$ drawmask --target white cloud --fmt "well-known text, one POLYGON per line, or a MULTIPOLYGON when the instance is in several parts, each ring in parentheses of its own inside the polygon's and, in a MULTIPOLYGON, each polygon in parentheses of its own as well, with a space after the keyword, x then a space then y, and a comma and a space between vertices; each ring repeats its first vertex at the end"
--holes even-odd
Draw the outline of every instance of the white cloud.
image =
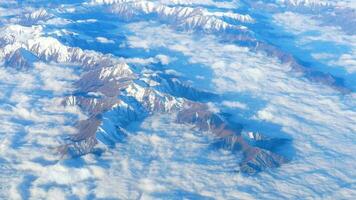
POLYGON ((173 60, 169 56, 161 54, 159 54, 154 57, 142 58, 133 57, 127 58, 119 58, 119 60, 126 63, 131 64, 147 65, 160 63, 163 65, 168 65, 173 60))
POLYGON ((110 162, 111 166, 97 182, 96 194, 98 198, 106 198, 135 199, 139 197, 155 198, 170 198, 172 194, 178 196, 180 192, 186 195, 190 194, 191 198, 199 198, 206 197, 221 199, 232 199, 241 197, 241 195, 248 195, 243 192, 239 192, 240 186, 236 185, 236 181, 242 181, 248 187, 250 184, 247 178, 244 182, 241 174, 229 172, 238 169, 238 161, 240 158, 240 154, 233 155, 230 151, 222 150, 212 149, 210 145, 213 140, 210 134, 202 133, 198 131, 194 131, 191 126, 181 125, 174 123, 174 116, 163 115, 149 117, 144 121, 135 134, 130 134, 127 139, 127 144, 120 145, 114 150, 112 155, 104 155, 104 159, 110 162))
MULTIPOLYGON (((327 197, 332 195, 337 196, 334 192, 342 189, 341 183, 351 183, 350 175, 354 173, 355 148, 353 146, 356 116, 354 109, 356 95, 353 93, 343 96, 333 89, 321 83, 312 83, 292 72, 289 64, 282 64, 278 59, 250 51, 246 48, 235 45, 220 43, 217 38, 213 36, 191 35, 187 33, 178 33, 173 31, 166 26, 156 25, 149 23, 135 23, 128 27, 136 34, 128 39, 128 43, 133 47, 142 48, 135 44, 135 39, 131 42, 131 38, 140 38, 142 43, 144 43, 153 50, 165 48, 172 51, 176 51, 186 56, 190 63, 199 64, 213 71, 211 80, 214 85, 213 89, 223 94, 234 93, 238 99, 239 93, 250 94, 253 99, 257 98, 266 105, 261 109, 257 109, 254 115, 248 114, 244 117, 254 120, 269 122, 281 126, 281 130, 293 138, 295 150, 295 156, 291 164, 284 165, 278 171, 261 175, 258 180, 267 184, 263 186, 251 186, 255 192, 255 198, 263 197, 258 195, 271 190, 268 185, 273 185, 275 189, 274 193, 264 194, 263 198, 272 198, 276 195, 282 198, 298 198, 305 196, 317 198, 321 197, 317 191, 321 191, 327 197), (345 170, 345 163, 350 166, 345 170), (330 163, 330 158, 336 161, 330 163), (282 177, 277 182, 276 177, 282 177)), ((333 40, 345 41, 335 36, 333 40)), ((350 196, 353 192, 344 195, 350 196)))
POLYGON ((219 113, 220 111, 220 110, 214 103, 210 102, 207 103, 207 104, 209 111, 215 113, 219 113))
POLYGON ((101 43, 108 44, 113 44, 116 43, 112 40, 108 39, 104 37, 96 37, 96 41, 101 43))
POLYGON ((182 76, 182 73, 178 72, 175 70, 171 69, 167 69, 166 71, 165 69, 165 73, 171 75, 178 76, 182 76))
POLYGON ((43 166, 41 161, 34 161, 38 158, 46 160, 42 162, 54 162, 57 158, 55 148, 59 146, 61 141, 60 138, 67 134, 71 134, 76 131, 71 124, 71 120, 72 116, 85 117, 77 107, 64 107, 61 103, 61 97, 72 89, 72 83, 78 78, 74 70, 68 66, 61 66, 53 64, 36 63, 32 69, 22 71, 14 70, 7 68, 0 68, 0 83, 1 87, 0 104, 1 102, 0 111, 1 118, 0 127, 0 155, 6 163, 0 160, 0 169, 5 164, 7 170, 0 174, 0 179, 7 182, 1 182, 0 199, 4 194, 6 198, 17 199, 22 199, 21 195, 28 193, 29 197, 34 199, 49 198, 53 195, 63 194, 57 198, 61 197, 65 198, 66 191, 60 191, 59 189, 53 188, 48 191, 41 190, 39 185, 48 184, 55 182, 61 184, 72 184, 75 186, 77 182, 85 181, 91 173, 90 171, 71 170, 60 163, 52 166, 43 166), (12 188, 4 191, 3 192, 2 188, 12 188), (77 179, 73 177, 73 173, 77 179), (53 97, 51 93, 55 94, 53 97))
POLYGON ((245 104, 237 101, 224 101, 223 100, 222 105, 232 108, 246 109, 249 107, 245 104))
MULTIPOLYGON (((236 100, 223 101, 222 105, 229 107, 256 110, 243 116, 246 121, 253 120, 252 126, 258 125, 259 121, 268 122, 281 126, 282 130, 293 138, 296 154, 292 162, 270 172, 262 173, 255 177, 244 177, 234 171, 239 168, 238 164, 241 154, 229 151, 214 149, 211 145, 214 140, 210 134, 194 131, 192 126, 175 124, 172 116, 154 116, 145 120, 123 143, 118 143, 115 149, 109 150, 100 157, 93 155, 86 155, 77 160, 56 161, 55 149, 64 135, 76 132, 71 124, 73 116, 86 118, 77 106, 64 108, 61 104, 61 97, 72 90, 72 82, 78 78, 74 68, 55 64, 37 63, 32 70, 22 71, 0 68, 0 190, 0 200, 3 194, 12 199, 20 199, 27 190, 31 199, 75 198, 86 199, 89 193, 95 194, 95 198, 116 198, 123 199, 152 198, 170 198, 175 195, 185 194, 193 199, 207 198, 226 199, 291 199, 306 198, 329 199, 351 198, 356 195, 354 183, 355 165, 355 123, 356 119, 355 106, 355 94, 340 96, 337 92, 325 85, 309 82, 302 77, 294 75, 290 70, 290 66, 281 64, 278 60, 233 44, 220 43, 218 38, 210 35, 206 36, 175 32, 167 27, 148 23, 137 23, 129 26, 134 35, 128 37, 129 47, 157 50, 167 49, 183 54, 192 68, 198 65, 204 70, 212 71, 212 76, 205 77, 191 69, 191 76, 212 81, 211 90, 224 94, 236 95, 236 99, 242 93, 251 97, 247 105, 236 100), (26 180, 26 176, 34 177, 26 180)), ((161 63, 168 66, 173 58, 168 55, 159 54, 153 57, 124 59, 129 62, 139 64, 161 63)), ((322 35, 327 40, 344 41, 329 35, 322 35)), ((209 2, 227 5, 233 2, 195 1, 203 3, 209 2)), ((343 60, 352 65, 352 59, 346 55, 343 60)), ((210 102, 210 108, 218 113, 216 106, 210 102)), ((182 73, 167 69, 170 74, 182 73)), ((297 24, 309 23, 308 20, 297 24)))
POLYGON ((348 53, 338 55, 339 53, 335 52, 333 56, 328 53, 323 52, 324 49, 319 50, 317 47, 318 52, 314 52, 314 58, 319 59, 326 59, 326 64, 332 67, 336 66, 344 68, 347 72, 351 73, 355 73, 356 69, 354 61, 356 49, 356 35, 352 35, 344 33, 339 27, 329 26, 324 25, 319 21, 311 16, 290 12, 285 12, 273 15, 274 22, 282 27, 288 31, 298 36, 297 40, 300 44, 302 46, 307 49, 310 49, 313 42, 331 42, 337 45, 343 45, 350 49, 348 53))
POLYGON ((56 18, 52 18, 44 22, 43 24, 55 25, 59 26, 57 25, 67 25, 73 22, 71 21, 66 19, 60 18, 54 17, 56 18))
POLYGON ((312 57, 318 60, 322 60, 326 59, 335 58, 335 55, 327 53, 314 53, 313 52, 312 57))
POLYGON ((62 189, 56 188, 51 188, 48 192, 47 196, 46 197, 46 198, 51 199, 63 200, 68 199, 64 196, 66 196, 65 193, 65 191, 60 190, 62 189))
POLYGON ((156 59, 160 60, 158 61, 163 65, 168 65, 171 61, 170 57, 166 55, 164 55, 160 54, 156 56, 156 59))
POLYGON ((85 20, 78 20, 75 22, 80 23, 94 23, 98 21, 97 19, 87 19, 85 20))
POLYGON ((41 79, 43 84, 42 89, 52 91, 56 93, 60 93, 67 92, 72 90, 72 83, 73 81, 78 79, 79 77, 75 74, 74 70, 69 67, 62 66, 56 65, 55 64, 49 65, 42 63, 35 63, 35 70, 37 70, 33 73, 37 73, 41 76, 39 78, 41 79))
POLYGON ((343 67, 350 73, 356 73, 356 48, 349 54, 343 54, 335 61, 330 61, 329 65, 336 65, 342 67, 343 67))
POLYGON ((152 57, 148 58, 134 58, 130 57, 132 58, 120 58, 121 61, 129 64, 134 64, 145 65, 149 65, 155 63, 157 63, 157 60, 156 59, 152 57))
POLYGON ((336 6, 345 8, 349 8, 356 9, 356 2, 352 0, 339 0, 341 1, 336 1, 336 6))
POLYGON ((273 16, 275 23, 280 25, 289 31, 293 33, 301 36, 300 40, 305 43, 308 43, 312 41, 330 41, 339 44, 349 45, 354 47, 356 44, 355 40, 356 36, 343 33, 341 29, 337 27, 331 26, 322 25, 321 22, 310 16, 296 13, 292 12, 286 12, 282 13, 278 13, 273 16), (311 32, 316 33, 313 35, 306 35, 306 33, 311 32))

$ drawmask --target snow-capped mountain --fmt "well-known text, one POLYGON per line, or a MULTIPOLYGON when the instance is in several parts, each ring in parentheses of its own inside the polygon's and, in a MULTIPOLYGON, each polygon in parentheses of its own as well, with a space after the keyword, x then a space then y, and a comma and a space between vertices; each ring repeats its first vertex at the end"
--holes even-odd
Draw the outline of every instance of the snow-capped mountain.
POLYGON ((331 2, 326 0, 278 0, 275 2, 289 6, 297 6, 314 7, 319 7, 330 6, 331 4, 331 2))
POLYGON ((43 22, 48 20, 55 16, 49 13, 48 13, 46 9, 38 9, 38 10, 27 12, 29 13, 25 13, 22 17, 21 15, 20 24, 21 24, 29 26, 36 24, 40 23, 38 22, 43 22))
MULTIPOLYGON (((94 6, 104 4, 115 14, 128 21, 133 21, 148 18, 169 24, 179 29, 201 31, 217 34, 219 34, 223 31, 239 30, 239 34, 234 33, 223 38, 230 40, 249 44, 249 47, 278 57, 282 62, 289 63, 294 71, 301 73, 312 80, 330 85, 344 92, 348 92, 348 89, 341 86, 333 76, 326 73, 315 72, 300 64, 292 56, 285 52, 281 52, 279 49, 250 37, 248 33, 249 29, 242 24, 247 24, 254 23, 254 19, 249 15, 242 15, 237 13, 225 12, 212 12, 199 7, 179 6, 172 7, 165 4, 165 2, 134 1, 120 1, 100 2, 92 1, 90 5, 94 6), (231 23, 232 19, 236 23, 231 23)), ((282 5, 286 4, 298 7, 302 5, 307 7, 319 5, 325 6, 330 5, 323 2, 315 1, 302 1, 298 2, 290 1, 277 2, 282 5)), ((179 2, 171 1, 169 2, 180 5, 179 2)))
MULTIPOLYGON (((244 163, 241 171, 248 173, 255 173, 267 168, 279 166, 287 160, 281 156, 277 156, 267 150, 259 150, 258 147, 250 147, 240 135, 239 130, 230 129, 224 130, 226 125, 221 124, 226 122, 216 114, 211 112, 207 112, 200 116, 199 112, 206 112, 206 107, 181 97, 193 99, 208 97, 208 93, 203 96, 204 93, 181 83, 175 78, 169 79, 165 79, 156 74, 155 76, 145 76, 142 80, 147 83, 151 80, 157 83, 154 88, 148 84, 140 84, 140 75, 133 72, 127 64, 118 62, 115 58, 88 51, 84 51, 79 48, 68 47, 62 44, 55 38, 39 36, 27 41, 17 41, 16 39, 8 42, 10 46, 19 43, 18 46, 25 46, 14 50, 9 59, 6 63, 9 67, 14 66, 18 68, 30 67, 27 62, 35 62, 34 58, 38 58, 45 62, 56 62, 66 64, 77 64, 83 67, 85 71, 79 80, 74 84, 76 88, 75 93, 67 98, 63 104, 67 106, 78 106, 89 115, 89 119, 78 122, 78 133, 69 141, 73 141, 60 148, 60 152, 65 155, 77 156, 92 152, 94 150, 97 143, 95 136, 102 123, 101 116, 112 110, 126 110, 125 116, 142 116, 132 118, 124 116, 123 121, 119 120, 115 122, 120 129, 125 129, 129 123, 126 119, 137 120, 144 116, 156 113, 168 113, 179 112, 186 114, 194 111, 192 115, 197 117, 193 119, 189 116, 183 117, 179 116, 178 122, 185 123, 190 123, 196 125, 198 129, 205 131, 210 131, 220 138, 231 137, 241 137, 233 143, 243 146, 242 150, 245 156, 242 162, 244 163), (207 123, 219 130, 206 129, 207 123), (254 163, 254 168, 247 159, 254 163), (221 119, 218 121, 211 121, 216 118, 221 119), (228 134, 221 134, 222 130, 228 134), (271 158, 263 158, 266 156, 271 156, 271 158), (122 104, 125 108, 120 108, 122 104), (128 106, 132 110, 127 110, 128 106)), ((25 28, 18 33, 25 34, 34 30, 25 28)))
MULTIPOLYGON (((266 1, 271 3, 275 6, 269 8, 275 12, 279 12, 279 9, 300 13, 308 13, 313 18, 321 20, 325 26, 337 26, 349 34, 353 34, 355 31, 355 26, 356 22, 355 17, 355 4, 347 1, 339 1, 317 0, 279 0, 277 1, 266 1), (320 15, 320 12, 323 12, 323 15, 320 15)), ((267 5, 256 3, 251 3, 258 7, 264 7, 267 5)))
POLYGON ((152 16, 157 19, 181 28, 189 30, 201 30, 210 32, 230 30, 244 30, 247 28, 242 25, 238 25, 230 23, 225 20, 226 18, 237 22, 244 23, 252 23, 253 19, 248 15, 243 15, 235 13, 229 12, 211 12, 205 9, 200 8, 184 7, 172 7, 162 4, 156 2, 144 1, 124 1, 120 2, 112 2, 110 5, 112 12, 124 19, 131 19, 137 17, 147 17, 152 16))
POLYGON ((19 48, 7 56, 6 60, 5 61, 5 66, 6 66, 17 69, 30 69, 32 66, 33 68, 33 63, 38 61, 39 60, 34 54, 27 50, 23 48, 19 48))
POLYGON ((353 189, 355 125, 355 69, 354 55, 356 51, 354 9, 348 1, 298 0, 237 1, 233 0, 156 0, 152 1, 140 0, 28 1, 0 1, 0 162, 0 199, 124 199, 290 199, 309 198, 352 199, 355 193, 353 189))

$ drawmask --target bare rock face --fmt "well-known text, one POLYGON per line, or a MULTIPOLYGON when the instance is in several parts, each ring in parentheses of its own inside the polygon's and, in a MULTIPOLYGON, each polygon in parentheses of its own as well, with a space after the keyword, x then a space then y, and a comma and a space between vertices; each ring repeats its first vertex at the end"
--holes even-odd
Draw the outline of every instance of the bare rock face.
POLYGON ((262 148, 255 146, 251 145, 241 134, 241 130, 242 126, 237 126, 232 123, 227 121, 222 117, 217 114, 210 111, 207 106, 203 104, 193 103, 189 103, 189 105, 183 110, 178 113, 177 118, 177 123, 187 123, 195 125, 196 128, 203 131, 208 131, 214 134, 224 142, 224 147, 227 147, 232 150, 238 150, 242 151, 243 155, 242 161, 240 163, 240 170, 242 173, 252 175, 267 169, 278 167, 289 161, 283 156, 278 154, 262 148))
POLYGON ((82 78, 74 85, 78 88, 79 93, 99 93, 105 96, 118 96, 120 90, 126 89, 130 83, 134 80, 135 76, 127 64, 120 63, 112 66, 99 68, 97 69, 91 70, 83 74, 82 78))
POLYGON ((244 157, 241 163, 240 164, 240 171, 243 173, 247 174, 252 175, 265 170, 273 168, 277 168, 283 164, 288 162, 288 160, 282 156, 264 149, 254 147, 250 147, 252 148, 249 148, 243 152, 244 157))
POLYGON ((327 73, 322 72, 314 70, 311 68, 306 67, 302 65, 290 54, 282 51, 276 47, 266 43, 260 42, 258 42, 254 41, 256 42, 255 46, 256 50, 265 52, 267 55, 272 56, 277 58, 283 63, 290 66, 291 70, 294 74, 303 76, 307 78, 311 81, 324 84, 330 86, 339 91, 343 93, 350 93, 351 91, 350 89, 345 87, 340 79, 327 73))
POLYGON ((23 48, 20 48, 18 49, 6 57, 5 62, 5 66, 17 69, 28 69, 33 67, 33 63, 39 60, 33 53, 23 48))
POLYGON ((98 142, 95 136, 97 130, 100 124, 100 119, 97 118, 99 117, 92 117, 86 120, 80 121, 79 121, 76 126, 78 133, 74 135, 69 139, 69 143, 59 148, 60 153, 64 157, 76 157, 90 153, 92 153, 94 149, 98 142))
POLYGON ((184 98, 189 100, 196 101, 206 100, 215 98, 217 95, 211 92, 198 89, 194 87, 187 83, 183 82, 179 80, 179 77, 173 75, 169 75, 162 73, 154 73, 152 74, 145 74, 144 77, 139 78, 148 86, 150 86, 156 90, 165 93, 178 97, 184 98))

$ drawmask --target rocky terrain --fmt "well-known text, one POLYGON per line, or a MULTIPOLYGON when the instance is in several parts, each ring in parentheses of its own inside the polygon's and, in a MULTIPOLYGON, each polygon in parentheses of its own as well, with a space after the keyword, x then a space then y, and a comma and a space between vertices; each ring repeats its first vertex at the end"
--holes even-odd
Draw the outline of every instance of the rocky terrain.
POLYGON ((355 9, 349 1, 295 0, 265 1, 107 0, 81 0, 70 2, 0 1, 0 83, 2 91, 0 95, 0 116, 4 119, 0 124, 0 168, 5 174, 0 174, 0 180, 13 180, 8 183, 0 181, 0 198, 21 199, 46 199, 60 194, 49 194, 53 182, 67 199, 89 199, 104 198, 134 199, 167 198, 208 199, 218 195, 217 199, 252 198, 297 198, 304 189, 303 197, 350 197, 354 191, 352 182, 353 170, 345 171, 338 164, 330 163, 330 159, 344 159, 351 167, 354 160, 351 133, 355 132, 354 53, 355 9), (322 184, 323 180, 331 184, 322 188, 320 193, 314 186, 322 184), (117 194, 107 185, 118 186, 117 194), (268 185, 275 186, 279 193, 274 193, 268 185), (292 188, 288 194, 282 191, 284 187, 292 188), (304 185, 303 177, 312 182, 304 185), (333 194, 337 188, 343 195, 333 194), (82 189, 69 188, 69 184, 82 189), (350 150, 344 149, 344 145, 350 146, 350 150), (216 186, 221 182, 223 189, 216 186))

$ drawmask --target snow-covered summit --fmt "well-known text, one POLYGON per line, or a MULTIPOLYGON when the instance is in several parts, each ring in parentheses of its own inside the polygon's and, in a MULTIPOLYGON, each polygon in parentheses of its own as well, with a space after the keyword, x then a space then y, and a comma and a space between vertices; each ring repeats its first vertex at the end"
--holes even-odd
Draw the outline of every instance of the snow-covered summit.
POLYGON ((312 7, 325 6, 329 6, 333 4, 328 0, 278 0, 275 2, 289 6, 301 6, 312 7))
POLYGON ((112 12, 127 20, 143 17, 152 17, 157 20, 165 22, 177 27, 189 30, 203 30, 209 32, 216 32, 228 30, 244 30, 247 28, 241 24, 254 22, 252 16, 229 12, 215 12, 199 7, 175 6, 171 6, 156 2, 140 0, 141 1, 100 1, 92 2, 91 5, 102 4, 110 4, 109 6, 112 12), (230 23, 226 18, 235 21, 236 23, 240 23, 239 25, 230 23))
POLYGON ((54 17, 54 15, 50 14, 46 9, 42 8, 40 8, 40 9, 32 11, 30 11, 26 13, 22 16, 21 17, 20 22, 21 24, 29 26, 30 25, 37 24, 40 22, 44 22, 54 17))

